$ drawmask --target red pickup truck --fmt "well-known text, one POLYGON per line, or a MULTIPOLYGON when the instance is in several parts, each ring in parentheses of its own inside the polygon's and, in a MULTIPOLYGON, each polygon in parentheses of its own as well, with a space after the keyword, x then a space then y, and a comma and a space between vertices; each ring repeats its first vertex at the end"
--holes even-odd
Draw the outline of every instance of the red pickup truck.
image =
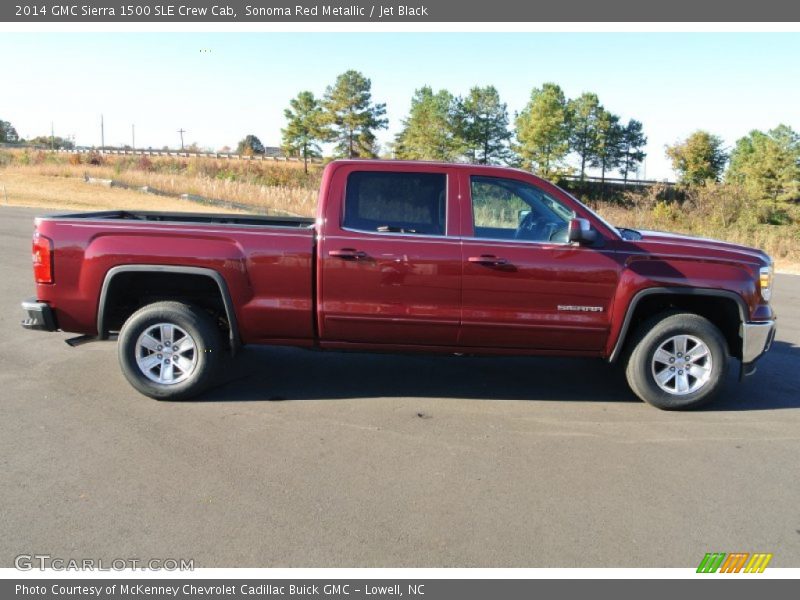
POLYGON ((721 388, 732 356, 740 361, 740 376, 754 372, 756 360, 769 348, 775 333, 775 316, 769 302, 772 291, 772 260, 760 250, 717 241, 615 228, 563 190, 524 171, 490 166, 388 161, 334 161, 324 169, 316 219, 117 211, 58 215, 36 218, 33 251, 36 298, 24 302, 26 328, 84 334, 70 343, 117 337, 120 365, 127 380, 141 393, 157 399, 186 399, 207 388, 222 360, 245 344, 278 344, 328 350, 588 356, 623 362, 631 389, 642 399, 662 409, 698 407, 721 388))

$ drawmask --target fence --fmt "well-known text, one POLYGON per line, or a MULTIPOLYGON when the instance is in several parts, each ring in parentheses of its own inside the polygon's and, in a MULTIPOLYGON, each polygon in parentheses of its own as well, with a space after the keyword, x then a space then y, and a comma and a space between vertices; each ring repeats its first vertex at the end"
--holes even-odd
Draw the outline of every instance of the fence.
MULTIPOLYGON (((196 157, 220 159, 283 162, 303 162, 302 157, 289 157, 278 154, 265 154, 247 155, 232 153, 210 152, 190 152, 178 150, 128 149, 85 147, 78 147, 71 149, 59 148, 54 150, 44 145, 0 143, 0 148, 17 149, 28 149, 44 151, 52 151, 64 154, 86 154, 121 155, 157 156, 166 157, 196 157)), ((322 163, 320 158, 309 158, 309 163, 322 163)))
POLYGON ((604 183, 628 186, 637 187, 648 187, 656 185, 673 186, 677 183, 666 180, 650 180, 628 179, 609 177, 604 178, 593 176, 585 176, 582 178, 577 175, 568 175, 561 178, 571 182, 579 182, 583 181, 597 183, 604 183))

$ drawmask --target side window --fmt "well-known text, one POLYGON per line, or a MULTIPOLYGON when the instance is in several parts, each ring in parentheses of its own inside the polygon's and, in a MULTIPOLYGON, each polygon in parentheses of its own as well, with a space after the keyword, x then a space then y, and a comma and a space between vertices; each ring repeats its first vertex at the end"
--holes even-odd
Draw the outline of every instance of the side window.
POLYGON ((363 171, 351 173, 348 177, 345 200, 343 226, 350 229, 379 232, 410 233, 433 235, 445 235, 447 194, 446 193, 446 174, 363 171))
POLYGON ((543 242, 567 242, 568 221, 574 217, 574 212, 535 186, 515 180, 489 177, 473 176, 471 180, 471 191, 474 234, 475 238, 506 239, 543 242))

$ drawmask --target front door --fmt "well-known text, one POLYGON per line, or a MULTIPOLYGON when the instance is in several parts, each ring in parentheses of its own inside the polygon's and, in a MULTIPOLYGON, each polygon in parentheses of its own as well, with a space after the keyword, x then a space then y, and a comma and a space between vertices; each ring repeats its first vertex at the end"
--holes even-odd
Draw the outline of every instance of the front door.
POLYGON ((574 214, 568 203, 521 179, 478 176, 466 177, 461 186, 468 188, 472 210, 471 218, 464 217, 463 256, 463 300, 461 345, 468 347, 574 351, 590 353, 603 350, 608 334, 610 309, 620 268, 613 252, 605 252, 601 249, 567 243, 567 224, 574 214))

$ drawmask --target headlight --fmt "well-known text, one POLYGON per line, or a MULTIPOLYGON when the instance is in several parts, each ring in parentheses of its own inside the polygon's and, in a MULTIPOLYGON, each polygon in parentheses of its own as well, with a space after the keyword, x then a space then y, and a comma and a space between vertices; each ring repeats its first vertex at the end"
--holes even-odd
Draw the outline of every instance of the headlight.
POLYGON ((766 302, 770 302, 773 276, 773 265, 760 268, 759 277, 759 281, 760 293, 762 297, 766 302))

